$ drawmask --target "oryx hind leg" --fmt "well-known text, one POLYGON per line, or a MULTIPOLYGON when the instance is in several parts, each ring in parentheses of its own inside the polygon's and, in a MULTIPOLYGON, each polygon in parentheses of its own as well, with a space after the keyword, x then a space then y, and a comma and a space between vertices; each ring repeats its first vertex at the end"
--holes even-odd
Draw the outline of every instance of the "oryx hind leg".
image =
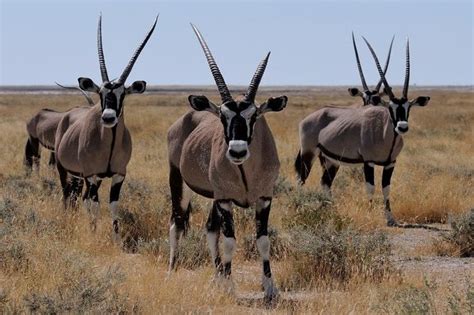
POLYGON ((40 154, 39 139, 30 136, 27 141, 25 148, 24 164, 28 175, 29 174, 30 174, 34 166, 39 173, 40 158, 40 154))
POLYGON ((169 181, 171 193, 172 207, 172 212, 170 220, 169 243, 170 241, 170 256, 169 271, 172 271, 175 267, 176 257, 179 239, 184 235, 189 227, 189 219, 191 208, 191 190, 184 182, 179 169, 173 165, 170 165, 170 172, 169 181))
POLYGON ((119 221, 118 202, 120 195, 121 188, 125 178, 125 176, 115 174, 112 178, 111 190, 110 191, 109 206, 111 214, 113 231, 112 238, 115 244, 120 245, 121 241, 119 230, 119 221))
POLYGON ((304 185, 304 184, 310 173, 314 159, 315 155, 315 153, 311 151, 307 152, 302 152, 304 151, 300 150, 295 161, 294 167, 297 174, 297 180, 300 185, 304 185))
POLYGON ((384 211, 388 226, 396 226, 397 224, 396 220, 394 218, 391 210, 390 201, 390 184, 394 169, 395 164, 391 164, 389 165, 384 167, 382 177, 382 188, 384 199, 384 211))
POLYGON ((86 178, 86 193, 84 196, 84 204, 87 210, 90 217, 91 228, 94 232, 96 230, 100 207, 98 191, 102 181, 98 180, 96 176, 91 176, 86 178))
POLYGON ((323 174, 320 182, 322 190, 330 196, 331 196, 331 187, 339 168, 339 165, 332 162, 321 154, 320 153, 319 157, 321 165, 323 170, 323 174))
POLYGON ((63 205, 65 209, 67 208, 70 195, 71 191, 71 186, 68 181, 68 174, 66 169, 58 162, 56 165, 59 175, 61 185, 63 194, 63 205))

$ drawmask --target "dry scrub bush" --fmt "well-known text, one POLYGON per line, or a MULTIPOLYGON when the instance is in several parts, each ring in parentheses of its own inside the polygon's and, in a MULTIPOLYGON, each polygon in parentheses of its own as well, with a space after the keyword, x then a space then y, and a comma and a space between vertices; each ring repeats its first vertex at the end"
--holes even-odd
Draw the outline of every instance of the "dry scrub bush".
POLYGON ((474 257, 474 209, 472 209, 464 214, 451 218, 451 226, 452 230, 440 240, 434 244, 435 249, 438 255, 447 256, 474 257))
POLYGON ((387 236, 381 232, 362 233, 352 226, 349 219, 341 216, 333 209, 327 197, 323 194, 302 190, 300 190, 289 196, 289 212, 283 221, 289 232, 289 258, 280 284, 287 289, 291 289, 311 287, 322 281, 326 283, 344 283, 356 277, 363 280, 380 281, 391 273, 392 269, 389 259, 391 248, 387 236))

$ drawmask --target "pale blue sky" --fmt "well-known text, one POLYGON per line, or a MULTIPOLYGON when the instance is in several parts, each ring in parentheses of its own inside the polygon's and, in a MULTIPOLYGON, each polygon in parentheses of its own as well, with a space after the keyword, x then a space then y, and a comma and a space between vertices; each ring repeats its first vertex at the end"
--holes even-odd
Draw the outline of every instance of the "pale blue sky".
POLYGON ((405 37, 410 36, 412 69, 411 82, 420 85, 473 85, 473 3, 469 0, 437 1, 418 0, 382 1, 371 0, 359 1, 117 1, 79 1, 75 0, 48 1, 1 0, 1 68, 0 85, 51 84, 55 81, 73 85, 79 76, 86 76, 100 82, 96 43, 96 30, 99 11, 103 16, 103 37, 105 54, 110 77, 119 76, 134 50, 149 28, 156 14, 160 13, 157 28, 127 81, 144 79, 150 84, 214 84, 205 59, 189 23, 197 25, 205 37, 226 79, 229 84, 248 84, 259 61, 270 49, 272 53, 262 85, 337 85, 360 84, 351 43, 351 30, 355 32, 367 80, 373 84, 377 78, 375 66, 360 36, 365 35, 373 45, 381 59, 385 58, 391 36, 396 36, 388 78, 393 85, 403 83, 405 37))

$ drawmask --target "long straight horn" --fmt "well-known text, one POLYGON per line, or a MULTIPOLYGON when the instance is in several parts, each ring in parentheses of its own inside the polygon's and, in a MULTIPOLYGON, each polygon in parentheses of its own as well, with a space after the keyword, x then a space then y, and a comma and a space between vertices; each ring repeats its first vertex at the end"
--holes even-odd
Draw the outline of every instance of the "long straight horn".
POLYGON ((103 54, 102 37, 102 29, 101 25, 102 15, 100 14, 98 23, 97 38, 98 53, 100 68, 102 80, 104 82, 108 82, 109 80, 105 63, 104 52, 103 54))
POLYGON ((365 42, 367 45, 374 59, 380 76, 382 81, 384 84, 386 89, 386 93, 388 94, 390 98, 394 98, 394 95, 385 77, 385 75, 381 67, 378 59, 375 52, 369 43, 365 38, 366 37, 362 37, 365 42))
POLYGON ((408 97, 408 92, 410 77, 410 59, 409 44, 409 40, 407 37, 406 50, 406 68, 404 85, 403 92, 403 96, 406 100, 408 97))
POLYGON ((136 50, 132 57, 131 58, 128 64, 119 78, 117 82, 124 84, 129 75, 132 70, 133 67, 141 52, 145 46, 152 34, 156 26, 159 15, 158 14, 151 28, 145 38, 136 50))
MULTIPOLYGON (((388 68, 390 60, 392 48, 395 36, 395 34, 392 38, 390 46, 384 69, 384 75, 386 75, 388 68)), ((382 79, 380 79, 375 89, 378 93, 382 84, 382 79)))
POLYGON ((245 99, 250 102, 254 102, 258 88, 266 68, 268 61, 271 52, 268 52, 268 53, 264 59, 262 60, 258 66, 256 71, 252 79, 246 94, 245 99))
POLYGON ((191 23, 191 25, 198 39, 203 50, 210 68, 210 69, 215 81, 223 103, 227 102, 232 100, 232 97, 227 86, 223 77, 212 54, 205 41, 199 30, 191 23))
POLYGON ((357 48, 354 36, 354 34, 352 31, 352 36, 353 46, 356 58, 358 69, 362 84, 364 91, 368 91, 369 89, 366 83, 361 65, 357 48))

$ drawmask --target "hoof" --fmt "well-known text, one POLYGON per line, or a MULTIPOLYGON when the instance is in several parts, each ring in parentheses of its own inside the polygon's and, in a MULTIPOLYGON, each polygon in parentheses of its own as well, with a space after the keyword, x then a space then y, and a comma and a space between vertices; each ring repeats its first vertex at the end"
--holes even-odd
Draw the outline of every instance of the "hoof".
POLYGON ((279 292, 273 281, 273 280, 274 279, 263 276, 262 283, 264 290, 264 300, 267 302, 271 302, 276 300, 279 296, 279 292))
POLYGON ((390 227, 395 227, 399 226, 399 225, 395 219, 391 219, 387 221, 387 226, 390 227))

